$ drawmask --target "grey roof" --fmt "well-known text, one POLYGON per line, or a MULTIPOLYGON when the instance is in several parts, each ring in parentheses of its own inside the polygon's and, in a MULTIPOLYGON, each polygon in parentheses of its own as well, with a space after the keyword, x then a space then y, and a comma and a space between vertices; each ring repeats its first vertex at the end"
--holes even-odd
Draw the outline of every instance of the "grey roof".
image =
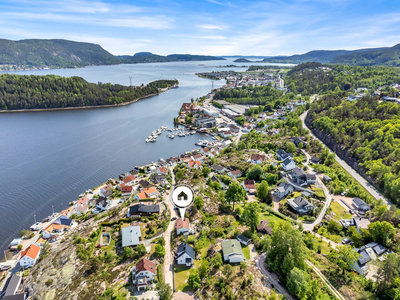
POLYGON ((151 184, 146 180, 140 180, 139 183, 141 186, 145 188, 151 184))
POLYGON ((15 293, 18 289, 20 285, 22 277, 17 275, 11 275, 13 276, 9 277, 7 281, 5 286, 6 286, 4 290, 5 292, 4 296, 10 296, 15 294, 15 293))
POLYGON ((299 196, 294 199, 288 199, 287 203, 291 206, 292 206, 293 209, 298 210, 302 209, 306 209, 310 207, 312 208, 314 206, 304 198, 300 196, 299 196))
POLYGON ((283 150, 284 149, 280 149, 277 151, 277 155, 278 155, 284 159, 289 158, 293 158, 293 154, 292 153, 288 153, 283 150))
POLYGON ((293 173, 296 177, 305 176, 306 176, 306 174, 304 170, 298 167, 296 167, 293 169, 293 173))
POLYGON ((331 181, 332 180, 328 175, 324 175, 323 178, 325 181, 331 181))
POLYGON ((224 168, 225 170, 225 168, 219 165, 215 164, 214 163, 211 167, 212 169, 222 171, 224 168))
POLYGON ((101 195, 97 201, 96 200, 96 205, 102 205, 104 207, 108 206, 107 205, 107 198, 106 198, 102 196, 101 195))
POLYGON ((377 255, 380 255, 384 253, 387 249, 383 246, 379 244, 374 247, 373 248, 373 249, 377 255))
POLYGON ((354 198, 353 201, 354 203, 358 205, 358 206, 367 205, 362 199, 358 198, 354 198))
POLYGON ((211 178, 212 181, 220 183, 220 181, 214 174, 211 178))
POLYGON ((308 173, 307 172, 306 177, 313 180, 316 180, 316 175, 315 174, 308 173))
POLYGON ((316 162, 318 163, 322 160, 318 158, 319 157, 314 156, 311 158, 311 162, 316 162))
POLYGON ((131 246, 135 246, 139 244, 140 242, 141 233, 140 226, 128 226, 130 227, 126 227, 122 228, 121 233, 122 231, 122 247, 131 246))
POLYGON ((242 234, 239 234, 237 238, 245 242, 246 243, 248 243, 251 239, 252 238, 248 238, 242 234))
POLYGON ((3 300, 25 300, 26 298, 26 294, 24 293, 19 294, 11 295, 3 297, 3 300))
POLYGON ((150 179, 153 181, 167 180, 166 179, 166 174, 162 174, 158 175, 159 174, 156 174, 152 175, 150 179))
POLYGON ((281 163, 284 165, 289 165, 292 161, 292 159, 288 158, 287 158, 281 163))
POLYGON ((139 212, 152 213, 159 213, 160 211, 160 206, 158 205, 146 205, 142 203, 138 203, 138 204, 130 206, 129 209, 129 213, 132 214, 139 212))
POLYGON ((183 253, 185 253, 193 259, 195 259, 195 252, 194 250, 189 244, 185 243, 181 243, 178 247, 177 253, 179 258, 183 253))
POLYGON ((371 260, 371 259, 365 250, 363 250, 358 253, 362 256, 358 259, 358 261, 360 265, 364 265, 366 263, 371 260))

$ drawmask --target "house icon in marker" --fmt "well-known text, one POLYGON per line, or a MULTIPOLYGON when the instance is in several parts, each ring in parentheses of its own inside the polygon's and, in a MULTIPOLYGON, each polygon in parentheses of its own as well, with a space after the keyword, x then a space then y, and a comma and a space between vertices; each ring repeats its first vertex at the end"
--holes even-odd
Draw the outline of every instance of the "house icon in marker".
POLYGON ((187 201, 188 199, 188 197, 186 193, 182 191, 178 196, 178 201, 187 201))

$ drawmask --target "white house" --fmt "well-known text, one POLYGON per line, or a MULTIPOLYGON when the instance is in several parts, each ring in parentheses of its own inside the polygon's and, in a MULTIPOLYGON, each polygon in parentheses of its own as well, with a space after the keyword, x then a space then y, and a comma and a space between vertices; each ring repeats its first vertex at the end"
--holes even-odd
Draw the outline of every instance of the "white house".
POLYGON ((188 244, 186 243, 182 243, 178 246, 176 260, 178 265, 184 265, 190 267, 193 265, 195 257, 195 253, 194 249, 188 244))
POLYGON ((33 244, 30 246, 25 250, 21 253, 21 257, 19 262, 21 267, 25 269, 31 267, 35 265, 40 255, 40 250, 42 249, 38 246, 34 244, 33 244))
POLYGON ((252 154, 250 159, 251 161, 251 163, 256 164, 261 164, 266 160, 266 156, 262 154, 252 154))
POLYGON ((242 176, 242 172, 239 170, 232 170, 234 171, 229 171, 228 176, 230 176, 232 178, 237 178, 242 176))
POLYGON ((147 259, 143 258, 136 264, 132 271, 132 275, 133 283, 135 283, 137 287, 138 291, 145 291, 149 281, 154 281, 156 276, 156 268, 154 263, 147 259))
POLYGON ((122 239, 122 248, 127 247, 131 247, 135 248, 136 246, 140 244, 141 238, 141 231, 140 226, 128 226, 130 227, 125 227, 121 229, 122 239))
POLYGON ((111 206, 111 201, 109 200, 104 197, 100 197, 96 202, 96 208, 99 210, 103 211, 109 209, 111 206))
POLYGON ((195 169, 201 169, 201 165, 200 161, 191 161, 189 162, 188 163, 188 168, 190 169, 194 168, 195 169))
POLYGON ((224 260, 225 262, 234 263, 238 263, 245 260, 242 248, 241 247, 240 243, 238 240, 228 239, 230 240, 226 240, 221 243, 224 260))
POLYGON ((370 210, 370 206, 361 199, 359 198, 354 198, 353 201, 353 205, 358 209, 362 211, 366 211, 370 210))
POLYGON ((294 170, 293 169, 297 166, 295 162, 291 159, 290 158, 286 158, 281 164, 282 168, 286 171, 294 170))
POLYGON ((136 179, 133 175, 128 175, 130 176, 125 176, 127 177, 123 178, 123 182, 125 185, 129 185, 134 184, 136 179))
POLYGON ((112 186, 108 184, 103 186, 102 186, 100 190, 100 195, 104 197, 109 197, 107 196, 111 195, 112 190, 112 186))
POLYGON ((285 182, 281 182, 275 190, 274 193, 275 197, 276 196, 280 199, 284 198, 287 195, 293 192, 294 190, 292 185, 288 184, 285 182))

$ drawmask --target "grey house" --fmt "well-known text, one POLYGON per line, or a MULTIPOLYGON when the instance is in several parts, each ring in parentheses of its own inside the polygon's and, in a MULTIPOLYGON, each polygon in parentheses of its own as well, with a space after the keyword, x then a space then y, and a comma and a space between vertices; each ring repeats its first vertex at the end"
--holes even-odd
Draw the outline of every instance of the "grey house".
POLYGON ((313 205, 304 198, 300 196, 299 196, 294 199, 288 199, 287 202, 291 207, 291 208, 300 214, 306 214, 310 212, 314 207, 313 205))

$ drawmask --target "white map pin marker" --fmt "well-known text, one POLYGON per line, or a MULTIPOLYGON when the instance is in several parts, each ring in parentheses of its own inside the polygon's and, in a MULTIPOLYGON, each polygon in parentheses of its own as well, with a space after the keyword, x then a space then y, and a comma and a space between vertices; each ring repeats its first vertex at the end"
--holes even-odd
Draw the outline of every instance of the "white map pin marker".
POLYGON ((171 195, 171 199, 175 206, 179 209, 182 220, 183 221, 184 221, 186 209, 191 206, 194 202, 194 193, 192 189, 189 186, 185 185, 179 185, 174 188, 174 189, 171 195))

